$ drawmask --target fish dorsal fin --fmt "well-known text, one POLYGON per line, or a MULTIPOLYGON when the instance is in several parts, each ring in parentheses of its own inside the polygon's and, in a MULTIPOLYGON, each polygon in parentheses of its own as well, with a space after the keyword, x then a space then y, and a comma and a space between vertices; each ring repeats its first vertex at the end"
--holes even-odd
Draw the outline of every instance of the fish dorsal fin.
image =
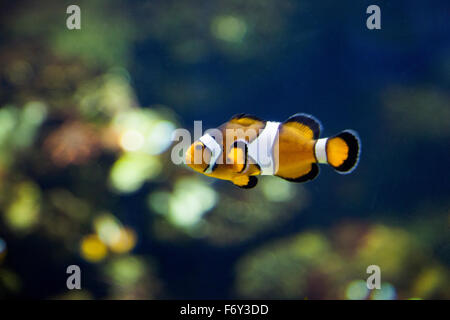
POLYGON ((284 172, 280 171, 277 174, 277 176, 282 178, 291 182, 301 183, 313 180, 314 179, 319 175, 319 167, 316 163, 312 163, 300 168, 296 168, 296 170, 291 172, 287 171, 284 172))
POLYGON ((283 126, 291 127, 296 129, 305 137, 309 139, 318 139, 320 135, 322 128, 321 122, 311 115, 306 114, 302 113, 298 113, 290 117, 285 121, 283 122, 283 126))
POLYGON ((252 188, 256 186, 258 181, 257 177, 253 176, 241 175, 243 176, 238 176, 233 179, 232 182, 234 184, 239 187, 246 189, 248 189, 252 188))
POLYGON ((257 122, 264 122, 264 121, 257 117, 249 114, 241 113, 233 116, 230 120, 231 123, 236 123, 243 126, 249 126, 256 123, 257 122))

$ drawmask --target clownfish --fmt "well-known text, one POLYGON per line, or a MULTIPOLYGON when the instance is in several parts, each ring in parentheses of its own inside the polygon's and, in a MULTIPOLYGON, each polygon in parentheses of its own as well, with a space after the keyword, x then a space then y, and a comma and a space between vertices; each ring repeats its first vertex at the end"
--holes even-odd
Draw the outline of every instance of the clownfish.
POLYGON ((254 116, 246 114, 240 114, 236 115, 216 129, 209 130, 189 147, 185 155, 185 162, 190 168, 207 176, 230 181, 241 188, 254 188, 258 182, 257 175, 273 175, 292 182, 302 183, 315 179, 319 173, 319 164, 328 164, 338 173, 347 174, 353 171, 359 162, 360 150, 360 140, 357 133, 352 130, 345 130, 330 138, 319 138, 322 128, 321 123, 311 115, 299 113, 292 116, 283 122, 264 121, 254 116))

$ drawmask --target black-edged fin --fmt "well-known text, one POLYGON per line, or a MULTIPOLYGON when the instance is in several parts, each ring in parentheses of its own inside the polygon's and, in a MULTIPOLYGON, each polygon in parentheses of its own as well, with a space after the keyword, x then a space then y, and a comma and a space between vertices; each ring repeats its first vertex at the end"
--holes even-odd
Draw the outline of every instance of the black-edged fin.
POLYGON ((252 188, 256 186, 258 181, 257 177, 253 176, 240 176, 232 180, 233 184, 241 188, 248 189, 252 188))
POLYGON ((244 126, 248 126, 252 125, 256 123, 261 123, 262 126, 265 122, 265 121, 253 115, 242 113, 241 114, 237 114, 232 117, 229 121, 231 123, 235 123, 244 126))
POLYGON ((238 113, 240 114, 236 114, 230 118, 230 122, 232 120, 237 120, 246 118, 251 119, 257 121, 264 121, 256 116, 244 113, 238 113))
POLYGON ((358 165, 360 156, 361 144, 358 133, 352 130, 345 130, 328 140, 327 149, 327 154, 329 159, 329 163, 338 173, 345 174, 351 173, 358 165), (333 166, 330 158, 334 156, 329 154, 332 150, 333 138, 339 138, 343 140, 348 147, 348 151, 346 159, 338 166, 333 166))
POLYGON ((277 174, 277 176, 291 182, 300 183, 302 183, 310 181, 316 178, 319 174, 319 166, 315 163, 313 163, 304 168, 306 173, 302 175, 297 177, 285 177, 277 174))
POLYGON ((313 139, 318 139, 320 135, 321 129, 322 131, 322 126, 319 120, 314 117, 314 116, 302 113, 298 113, 290 117, 285 121, 284 120, 283 125, 293 125, 302 132, 305 137, 313 139))

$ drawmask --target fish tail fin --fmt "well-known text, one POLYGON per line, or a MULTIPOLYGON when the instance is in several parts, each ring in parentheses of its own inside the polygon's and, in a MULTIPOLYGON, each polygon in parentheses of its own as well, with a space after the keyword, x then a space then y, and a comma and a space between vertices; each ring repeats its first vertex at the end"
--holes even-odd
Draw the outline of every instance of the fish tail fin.
POLYGON ((338 134, 328 140, 327 149, 327 156, 328 162, 338 173, 345 174, 351 173, 357 166, 359 161, 361 145, 358 133, 352 130, 344 130, 338 134))
POLYGON ((351 173, 355 169, 358 164, 359 160, 361 145, 358 134, 352 130, 344 130, 338 134, 327 139, 320 139, 316 141, 315 152, 316 158, 319 163, 327 163, 333 167, 338 173, 345 174, 351 173))

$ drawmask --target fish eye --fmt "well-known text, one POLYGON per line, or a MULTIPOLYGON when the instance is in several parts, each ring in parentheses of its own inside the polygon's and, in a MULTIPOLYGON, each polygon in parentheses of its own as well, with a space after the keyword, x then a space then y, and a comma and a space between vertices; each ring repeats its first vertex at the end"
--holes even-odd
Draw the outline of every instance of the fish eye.
POLYGON ((203 145, 201 144, 197 144, 195 147, 196 150, 198 151, 202 151, 203 149, 203 145))

